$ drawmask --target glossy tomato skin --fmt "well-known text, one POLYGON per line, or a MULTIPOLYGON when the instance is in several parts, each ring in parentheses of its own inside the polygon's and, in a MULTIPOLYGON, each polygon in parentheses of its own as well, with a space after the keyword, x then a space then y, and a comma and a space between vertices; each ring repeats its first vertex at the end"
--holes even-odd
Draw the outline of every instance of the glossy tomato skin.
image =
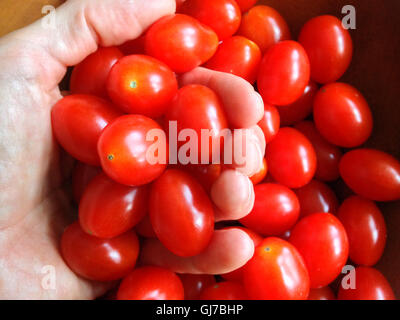
POLYGON ((352 40, 348 30, 344 29, 340 20, 334 16, 326 15, 322 15, 314 18, 308 21, 303 27, 300 32, 299 41, 305 49, 310 60, 311 70, 311 78, 318 83, 328 83, 336 81, 343 75, 349 66, 352 58, 353 48, 352 40))
POLYGON ((310 294, 309 292, 308 300, 336 300, 336 299, 335 295, 330 287, 326 286, 327 287, 323 287, 315 289, 310 289, 310 294))
POLYGON ((309 82, 310 67, 308 58, 306 53, 302 46, 297 42, 289 40, 280 42, 270 47, 265 54, 260 65, 257 83, 259 91, 263 99, 266 103, 279 106, 293 103, 300 98, 309 82))
POLYGON ((152 181, 161 175, 166 167, 168 151, 168 146, 166 142, 161 144, 158 154, 159 157, 155 163, 149 162, 147 158, 147 151, 155 142, 151 141, 147 141, 146 136, 150 130, 156 130, 161 134, 163 131, 156 121, 141 115, 125 115, 117 119, 104 130, 98 142, 98 152, 100 156, 102 168, 107 175, 114 180, 119 183, 131 186, 137 186, 146 184, 152 181))
POLYGON ((100 98, 94 96, 77 94, 78 95, 70 95, 63 98, 54 105, 51 112, 51 116, 53 131, 57 140, 64 149, 72 156, 80 161, 90 165, 96 166, 100 166, 100 161, 97 151, 97 143, 101 133, 106 126, 122 114, 112 104, 100 98))
POLYGON ((123 57, 123 53, 116 47, 109 47, 105 48, 99 48, 97 51, 90 55, 77 65, 74 68, 71 75, 70 84, 70 91, 74 94, 89 94, 105 98, 107 98, 106 82, 109 73, 112 67, 117 61, 123 57))
POLYGON ((263 162, 262 167, 259 172, 250 177, 251 182, 252 180, 253 185, 256 185, 263 181, 266 176, 268 171, 268 167, 267 162, 265 158, 263 158, 263 162))
POLYGON ((179 12, 191 16, 195 18, 215 31, 220 41, 224 40, 236 33, 240 25, 241 19, 241 11, 235 0, 186 0, 180 8, 179 12))
POLYGON ((179 276, 182 282, 184 289, 184 294, 185 300, 198 300, 202 291, 207 287, 214 285, 216 282, 214 275, 200 274, 180 274, 179 276))
POLYGON ((265 140, 267 144, 275 137, 279 130, 280 126, 280 116, 278 112, 276 107, 273 106, 266 103, 264 103, 264 114, 263 118, 259 121, 258 125, 262 130, 264 134, 265 140))
POLYGON ((205 65, 205 67, 214 70, 233 74, 242 78, 253 84, 256 80, 259 66, 262 57, 261 52, 257 45, 253 41, 241 36, 233 36, 223 41, 219 46, 215 54, 205 65))
POLYGON ((296 195, 292 190, 282 185, 276 184, 267 183, 254 186, 255 202, 252 211, 246 216, 239 220, 243 225, 260 234, 266 236, 278 236, 291 228, 296 222, 300 213, 300 204, 296 195))
MULTIPOLYGON (((173 121, 177 121, 177 126, 178 138, 180 132, 185 129, 191 129, 196 132, 198 139, 198 154, 193 156, 200 162, 203 156, 208 164, 212 159, 213 154, 221 150, 216 142, 218 142, 224 130, 228 128, 228 124, 222 104, 219 98, 215 92, 207 87, 202 85, 193 84, 182 87, 174 98, 165 118, 167 122, 173 121), (202 147, 201 130, 206 129, 213 130, 209 138, 208 145, 202 147)), ((183 145, 186 141, 178 141, 178 148, 183 145)), ((221 141, 220 146, 223 145, 221 141)))
POLYGON ((247 11, 257 3, 257 0, 236 0, 236 1, 242 12, 246 12, 247 11))
POLYGON ((340 175, 347 185, 357 194, 366 198, 376 201, 391 201, 400 199, 400 162, 392 156, 384 152, 374 149, 360 148, 346 153, 342 158, 339 165, 340 175))
POLYGON ((81 199, 79 206, 79 219, 82 229, 89 234, 101 238, 113 238, 127 231, 132 228, 147 214, 149 190, 148 186, 136 187, 131 187, 114 182, 103 173, 101 173, 92 180, 87 187, 81 199))
POLYGON ((269 172, 274 180, 290 188, 299 188, 309 183, 315 174, 317 162, 315 152, 313 147, 309 140, 301 133, 293 128, 285 127, 286 128, 281 128, 273 140, 267 145, 266 152, 266 156, 269 172))
POLYGON ((305 217, 300 220, 291 231, 289 242, 294 245, 303 257, 310 276, 310 284, 311 288, 317 288, 325 286, 332 282, 341 272, 348 258, 349 247, 347 235, 345 229, 341 223, 336 217, 329 213, 316 213, 305 217))
POLYGON ((306 87, 301 97, 293 103, 285 106, 278 106, 277 109, 279 113, 280 117, 281 125, 286 126, 292 125, 307 118, 312 112, 313 108, 313 102, 316 94, 318 90, 318 85, 314 81, 310 81, 306 87))
POLYGON ((375 265, 381 257, 385 247, 387 234, 385 221, 381 212, 374 202, 358 196, 351 196, 345 200, 339 208, 337 216, 344 226, 346 230, 349 240, 349 256, 352 261, 358 265, 369 266, 375 265))
POLYGON ((117 237, 110 239, 102 239, 89 235, 83 231, 77 221, 66 228, 61 239, 61 252, 64 259, 70 268, 77 274, 89 280, 104 281, 110 281, 122 278, 132 271, 135 265, 139 251, 139 244, 137 236, 133 231, 129 231, 117 237))
POLYGON ((298 130, 307 137, 312 144, 316 153, 317 159, 317 168, 315 174, 316 178, 322 181, 333 181, 339 179, 339 164, 342 153, 339 147, 333 145, 327 141, 320 134, 316 128, 312 121, 303 121, 296 124, 294 128, 298 130))
POLYGON ((202 300, 247 300, 248 298, 245 292, 245 289, 242 283, 231 281, 224 281, 212 285, 204 289, 201 293, 199 299, 202 300))
POLYGON ((101 168, 94 166, 87 165, 81 162, 77 162, 74 167, 72 175, 72 187, 73 199, 78 205, 81 197, 90 181, 97 175, 101 172, 101 168))
POLYGON ((151 190, 150 203, 150 217, 153 228, 157 236, 164 246, 176 255, 185 257, 197 255, 204 250, 209 243, 213 234, 214 224, 214 213, 211 201, 201 185, 190 175, 182 171, 173 169, 169 169, 158 179, 154 183, 151 190))
POLYGON ((204 165, 200 164, 194 165, 189 164, 185 165, 179 166, 179 168, 184 170, 189 173, 196 178, 196 179, 203 187, 208 194, 210 194, 212 186, 219 177, 222 171, 222 167, 221 164, 214 164, 204 165))
POLYGON ((302 257, 295 247, 286 241, 278 238, 271 237, 265 239, 257 246, 253 257, 247 264, 243 273, 243 279, 245 287, 250 299, 263 300, 304 300, 308 298, 310 281, 307 269, 302 257))
POLYGON ((181 14, 176 14, 163 17, 153 24, 147 31, 145 45, 146 53, 166 63, 171 69, 177 73, 182 73, 187 72, 204 63, 212 57, 217 49, 218 45, 218 37, 213 30, 192 17, 181 14))
POLYGON ((237 34, 247 38, 255 42, 259 47, 263 54, 273 45, 281 41, 292 39, 289 28, 283 17, 274 9, 268 6, 260 5, 252 8, 243 15, 241 24, 237 34))
POLYGON ((116 296, 118 300, 183 300, 184 296, 184 291, 182 283, 178 276, 173 272, 167 269, 151 266, 144 266, 136 269, 122 280, 116 296))
POLYGON ((294 190, 299 200, 301 210, 300 211, 301 218, 315 213, 329 213, 336 214, 339 204, 338 200, 333 190, 329 186, 322 182, 313 179, 306 185, 300 188, 294 190))
POLYGON ((371 112, 367 102, 359 91, 350 85, 343 83, 331 83, 322 87, 318 92, 315 98, 313 110, 314 120, 317 129, 326 140, 333 144, 341 147, 350 148, 359 146, 365 142, 371 134, 373 126, 373 120, 371 112))
POLYGON ((143 55, 131 55, 122 58, 114 65, 110 72, 107 82, 107 91, 112 101, 126 113, 141 114, 153 118, 161 117, 165 112, 178 89, 176 77, 172 70, 166 65, 160 61, 151 57, 143 55))

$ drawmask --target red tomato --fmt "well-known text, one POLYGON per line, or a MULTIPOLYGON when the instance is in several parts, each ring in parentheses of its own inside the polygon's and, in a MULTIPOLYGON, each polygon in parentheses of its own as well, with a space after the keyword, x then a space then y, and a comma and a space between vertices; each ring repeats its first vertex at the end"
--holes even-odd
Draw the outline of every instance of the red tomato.
POLYGON ((298 131, 292 128, 287 127, 285 128, 281 128, 273 140, 267 145, 266 152, 266 156, 269 172, 274 180, 290 188, 298 188, 303 186, 310 182, 314 175, 316 170, 316 155, 313 147, 309 140, 302 134, 298 131))
POLYGON ((395 300, 396 298, 392 289, 389 283, 382 273, 376 269, 369 267, 361 267, 363 266, 355 268, 355 289, 350 289, 352 288, 344 289, 343 286, 339 286, 338 296, 338 300, 395 300))
POLYGON ((336 298, 331 288, 327 286, 328 287, 323 287, 315 289, 310 289, 310 294, 309 292, 308 300, 336 300, 336 298))
POLYGON ((330 213, 335 214, 338 208, 339 204, 338 200, 335 194, 331 188, 327 185, 317 180, 313 180, 306 185, 300 188, 294 190, 299 200, 301 211, 300 209, 301 218, 311 214, 316 213, 330 213))
POLYGON ((134 270, 134 271, 124 278, 119 287, 117 294, 117 300, 183 300, 184 296, 184 291, 182 283, 177 275, 173 272, 163 268, 151 266, 145 266, 134 270))
POLYGON ((223 41, 219 46, 215 54, 205 65, 205 67, 214 70, 233 74, 242 78, 253 84, 256 80, 259 66, 262 57, 261 52, 257 45, 252 41, 241 36, 234 36, 223 41))
POLYGON ((279 130, 280 126, 280 117, 276 107, 273 106, 266 103, 264 103, 264 115, 263 117, 258 124, 258 125, 262 130, 263 131, 266 142, 267 143, 268 143, 275 137, 279 130))
POLYGON ((110 239, 102 239, 89 235, 82 230, 78 222, 75 222, 65 229, 61 239, 61 252, 64 259, 70 268, 77 274, 87 279, 99 281, 107 281, 116 280, 124 277, 134 268, 139 252, 139 243, 136 235, 133 231, 129 231, 117 237, 110 239))
POLYGON ((350 148, 358 146, 362 144, 368 139, 372 132, 373 122, 372 114, 366 101, 360 92, 352 86, 342 83, 331 83, 321 88, 316 95, 314 102, 314 121, 317 128, 323 137, 331 143, 343 147, 350 148))
POLYGON ((79 162, 77 162, 73 169, 72 178, 72 189, 74 201, 78 204, 84 191, 89 183, 95 176, 101 172, 101 168, 92 166, 79 162))
POLYGON ((106 126, 117 117, 121 115, 120 111, 116 110, 112 104, 98 97, 87 95, 70 95, 63 98, 54 105, 51 112, 51 116, 53 131, 57 140, 64 149, 75 158, 82 162, 96 166, 101 165, 97 151, 97 143, 101 133, 106 126))
POLYGON ((153 227, 152 227, 149 215, 148 214, 136 225, 135 229, 138 234, 143 237, 150 238, 155 238, 157 237, 155 233, 154 232, 153 227))
POLYGON ((236 1, 242 12, 246 12, 247 11, 257 3, 257 0, 236 0, 236 1))
POLYGON ((294 41, 289 40, 280 42, 270 47, 263 57, 259 70, 257 84, 260 93, 266 103, 279 106, 293 103, 302 96, 310 80, 309 76, 310 68, 308 58, 306 53, 300 44, 294 41))
POLYGON ((218 37, 212 29, 189 16, 181 14, 176 14, 163 17, 151 26, 147 32, 145 47, 148 54, 164 62, 174 71, 178 73, 183 73, 189 71, 202 64, 211 58, 217 50, 218 44, 218 37))
POLYGON ((105 175, 101 173, 90 182, 83 195, 79 205, 79 219, 82 229, 89 234, 101 238, 112 238, 121 234, 134 227, 147 213, 149 188, 145 187, 130 187, 116 183, 105 175))
POLYGON ((159 161, 153 164, 149 161, 147 153, 149 148, 156 142, 148 141, 146 137, 150 130, 156 130, 160 133, 163 132, 158 123, 151 119, 141 115, 126 115, 117 119, 104 130, 98 142, 98 152, 100 156, 102 167, 105 173, 117 182, 132 186, 136 186, 146 184, 160 176, 166 167, 166 160, 164 164, 161 153, 165 155, 167 161, 168 149, 167 143, 161 143, 160 150, 158 150, 159 161))
POLYGON ((307 299, 309 292, 309 276, 303 259, 295 247, 286 241, 278 238, 271 237, 265 239, 257 246, 253 257, 247 264, 243 272, 244 284, 250 299, 265 300, 303 300, 307 299))
POLYGON ((263 181, 267 174, 268 169, 267 162, 265 158, 263 158, 263 164, 261 170, 257 173, 250 177, 251 182, 252 180, 253 185, 257 185, 259 183, 263 181))
POLYGON ((348 240, 345 229, 339 220, 331 214, 327 213, 317 213, 305 217, 300 220, 291 231, 289 242, 295 246, 303 257, 310 275, 310 284, 311 288, 317 288, 325 286, 332 282, 341 272, 343 267, 347 261, 349 248, 348 240))
POLYGON ((246 216, 240 220, 241 223, 252 230, 257 232, 262 235, 267 236, 277 236, 290 229, 296 222, 299 216, 300 210, 300 205, 296 194, 288 188, 282 185, 269 183, 267 184, 259 184, 254 187, 255 201, 252 211, 246 216))
POLYGON ((135 39, 131 40, 128 41, 118 47, 123 54, 126 55, 141 54, 145 54, 145 35, 143 35, 135 39))
POLYGON ((87 57, 82 62, 75 66, 72 72, 70 80, 70 92, 76 94, 89 94, 98 96, 103 98, 107 98, 106 82, 109 73, 112 67, 119 59, 123 57, 123 53, 116 47, 108 47, 106 48, 100 48, 95 52, 87 57))
POLYGON ((236 33, 240 25, 241 19, 241 11, 235 0, 186 0, 180 8, 180 13, 186 14, 195 18, 215 31, 218 36, 219 40, 224 40, 236 33))
POLYGON ((199 299, 202 300, 247 300, 248 298, 245 292, 245 290, 242 284, 238 282, 228 281, 224 281, 212 285, 204 289, 201 293, 199 299))
POLYGON ((184 288, 184 292, 185 300, 198 300, 203 289, 210 286, 214 285, 216 282, 214 275, 200 274, 180 274, 179 276, 182 282, 184 288))
POLYGON ((188 172, 197 179, 197 181, 201 184, 208 194, 211 192, 211 188, 214 183, 219 177, 222 171, 221 164, 200 165, 202 164, 194 165, 189 164, 180 166, 180 168, 188 172))
POLYGON ((313 146, 316 153, 317 159, 317 168, 315 173, 315 177, 320 180, 325 181, 333 181, 339 179, 339 162, 342 155, 342 151, 337 146, 333 145, 327 141, 323 138, 315 127, 312 121, 304 121, 296 124, 294 128, 298 130, 302 133, 309 139, 313 146))
POLYGON ((342 23, 338 18, 328 15, 322 15, 314 18, 308 21, 303 27, 299 36, 299 41, 305 49, 310 60, 311 70, 311 78, 317 82, 322 83, 328 83, 336 81, 344 74, 351 62, 353 49, 352 40, 348 31, 342 27, 342 23))
POLYGON ((255 42, 263 53, 273 45, 281 41, 291 39, 289 27, 283 17, 274 9, 268 6, 260 5, 252 8, 243 15, 240 27, 238 31, 238 35, 241 35, 255 42))
POLYGON ((313 107, 313 103, 315 96, 318 90, 318 86, 315 82, 311 81, 306 87, 301 97, 293 103, 285 106, 278 106, 277 109, 279 113, 282 126, 287 126, 292 125, 306 118, 312 113, 313 107))
POLYGON ((157 236, 167 249, 179 256, 193 256, 198 254, 206 248, 210 241, 213 234, 214 222, 214 213, 211 201, 201 185, 190 175, 182 171, 169 169, 158 179, 154 183, 152 187, 150 199, 150 217, 152 225, 157 236))
POLYGON ((400 199, 400 162, 392 156, 384 152, 373 149, 357 149, 346 153, 342 158, 339 167, 341 177, 350 188, 356 193, 366 198, 377 201, 391 201, 400 199))
MULTIPOLYGON (((179 89, 178 93, 173 100, 171 105, 166 115, 167 122, 172 121, 177 121, 178 138, 181 131, 185 129, 191 129, 196 132, 198 140, 198 149, 199 153, 193 157, 200 163, 203 156, 206 160, 208 164, 214 154, 221 150, 222 142, 218 144, 223 130, 228 128, 228 125, 222 103, 217 95, 212 90, 205 86, 201 85, 188 85, 179 89), (202 140, 201 129, 212 130, 209 137, 207 146, 202 140)), ((187 136, 185 141, 178 141, 178 147, 182 146, 189 140, 187 136)))
POLYGON ((130 55, 119 60, 112 68, 107 81, 107 87, 108 93, 112 101, 124 111, 128 113, 139 114, 154 118, 162 116, 165 112, 178 89, 177 81, 174 73, 163 63, 151 57, 140 55, 130 55))
POLYGON ((371 201, 358 196, 353 196, 346 199, 339 208, 337 216, 344 226, 346 230, 349 240, 349 256, 352 261, 358 265, 371 266, 375 265, 382 256, 386 242, 386 226, 384 218, 381 212, 374 202, 371 201))

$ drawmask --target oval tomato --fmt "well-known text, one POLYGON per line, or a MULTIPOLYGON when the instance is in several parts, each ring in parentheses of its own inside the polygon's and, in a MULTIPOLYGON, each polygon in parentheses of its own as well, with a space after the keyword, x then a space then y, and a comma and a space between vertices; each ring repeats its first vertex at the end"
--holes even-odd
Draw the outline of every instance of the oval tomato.
POLYGON ((101 239, 90 235, 83 231, 77 221, 66 228, 61 239, 61 252, 64 259, 70 268, 77 274, 87 279, 99 281, 110 281, 119 279, 124 277, 134 268, 139 252, 139 244, 137 236, 133 231, 129 231, 117 237, 110 239, 101 239))
POLYGON ((259 121, 258 125, 262 130, 264 134, 265 140, 267 144, 275 137, 279 130, 280 126, 280 117, 276 107, 273 106, 266 103, 264 103, 264 114, 263 118, 259 121))
POLYGON ((198 300, 202 291, 206 288, 216 283, 215 277, 213 275, 201 274, 180 274, 179 276, 182 282, 184 288, 184 292, 185 300, 198 300))
POLYGON ((112 104, 100 98, 89 95, 80 95, 70 95, 63 98, 54 105, 51 112, 51 118, 53 131, 57 140, 64 149, 75 158, 82 162, 96 166, 100 165, 100 160, 97 151, 97 142, 104 128, 112 121, 121 115, 120 111, 116 110, 112 104))
POLYGON ((336 300, 336 299, 335 295, 330 287, 326 286, 327 287, 323 287, 315 289, 310 289, 310 294, 309 292, 308 300, 336 300))
POLYGON ((266 103, 279 106, 293 103, 300 98, 309 82, 310 67, 307 55, 305 51, 299 43, 290 40, 280 42, 270 47, 264 56, 260 65, 257 83, 259 91, 263 99, 266 103))
POLYGON ((263 162, 262 167, 259 172, 250 177, 251 182, 252 180, 253 185, 257 185, 259 183, 263 181, 267 174, 268 169, 267 162, 265 158, 263 158, 263 162))
POLYGON ((154 183, 151 190, 150 203, 150 217, 152 225, 157 236, 167 249, 179 256, 193 256, 198 254, 206 248, 210 241, 213 233, 214 223, 214 213, 211 201, 202 187, 195 179, 185 172, 173 169, 169 169, 158 179, 154 183))
POLYGON ((85 163, 77 162, 73 169, 72 178, 72 191, 74 200, 78 205, 81 197, 90 181, 97 175, 101 172, 101 168, 84 164, 85 163))
POLYGON ((201 293, 199 299, 202 300, 248 300, 247 296, 245 293, 244 285, 238 282, 228 281, 224 281, 212 285, 204 289, 201 293))
POLYGON ((211 58, 217 50, 218 44, 218 37, 213 30, 192 17, 181 14, 176 14, 163 17, 153 24, 147 31, 145 44, 146 52, 150 55, 166 63, 172 70, 178 73, 183 73, 189 71, 202 64, 211 58))

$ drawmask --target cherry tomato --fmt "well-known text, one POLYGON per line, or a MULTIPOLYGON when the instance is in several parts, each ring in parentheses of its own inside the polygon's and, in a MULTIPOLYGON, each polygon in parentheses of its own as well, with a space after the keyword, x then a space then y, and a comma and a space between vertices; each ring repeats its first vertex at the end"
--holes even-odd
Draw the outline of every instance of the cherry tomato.
POLYGON ((152 187, 150 199, 150 217, 152 225, 157 236, 167 249, 179 256, 193 256, 200 253, 206 248, 210 241, 213 233, 214 223, 214 213, 211 201, 201 185, 190 175, 182 171, 169 169, 158 179, 154 183, 152 187))
POLYGON ((242 224, 264 236, 277 236, 290 229, 296 222, 299 216, 300 210, 300 204, 296 195, 292 190, 282 185, 269 183, 267 184, 259 184, 254 187, 255 199, 254 207, 250 213, 240 220, 242 224))
POLYGON ((317 168, 315 173, 315 177, 320 180, 325 181, 333 181, 339 179, 339 162, 342 155, 341 149, 330 143, 323 138, 315 127, 312 121, 304 121, 296 124, 294 128, 298 130, 302 133, 309 139, 313 146, 316 153, 317 159, 317 168))
POLYGON ((250 177, 251 182, 252 180, 253 185, 257 185, 259 183, 263 181, 267 174, 268 169, 267 162, 265 158, 263 158, 263 162, 262 167, 259 172, 250 177))
POLYGON ((124 111, 128 113, 139 114, 154 118, 162 116, 166 110, 178 89, 177 81, 174 73, 163 63, 151 57, 140 55, 132 55, 121 58, 112 68, 107 81, 107 87, 108 93, 112 101, 124 111))
POLYGON ((89 183, 95 176, 101 172, 101 168, 92 166, 79 162, 77 162, 73 169, 72 178, 72 189, 74 201, 78 204, 84 191, 89 183))
POLYGON ((150 218, 148 214, 136 225, 135 229, 138 234, 143 237, 150 238, 155 238, 157 237, 155 233, 151 224, 150 218))
POLYGON ((352 261, 358 265, 371 266, 375 265, 382 256, 386 242, 386 226, 384 218, 381 212, 374 202, 371 201, 358 196, 352 196, 345 200, 340 207, 337 216, 344 226, 346 230, 349 240, 349 256, 352 261))
POLYGON ((100 165, 100 160, 97 151, 97 143, 101 133, 107 125, 122 114, 111 104, 100 98, 94 96, 78 94, 80 95, 70 95, 63 98, 54 105, 51 112, 51 116, 53 131, 57 140, 64 149, 71 155, 78 160, 87 164, 96 166, 100 165))
POLYGON ((253 257, 247 264, 243 272, 244 285, 248 294, 251 299, 272 300, 304 300, 308 298, 310 281, 306 266, 301 256, 294 246, 282 239, 272 237, 265 239, 257 246, 253 257))
POLYGON ((247 11, 256 4, 257 0, 236 0, 236 1, 242 12, 246 12, 247 11))
POLYGON ((290 188, 298 188, 303 186, 310 182, 314 175, 316 170, 316 155, 313 147, 309 140, 302 134, 298 131, 292 128, 287 127, 285 128, 281 128, 273 140, 267 145, 266 152, 266 156, 269 172, 274 180, 290 188))
POLYGON ((366 101, 360 92, 352 86, 342 83, 331 83, 321 88, 316 95, 314 102, 314 121, 317 128, 323 137, 331 143, 343 147, 350 148, 358 146, 362 144, 368 139, 372 132, 373 122, 372 114, 366 101))
POLYGON ((241 19, 241 11, 235 0, 186 0, 180 8, 180 13, 186 14, 195 18, 215 31, 218 36, 219 40, 224 40, 236 33, 240 25, 241 19))
POLYGON ((158 159, 154 159, 155 163, 150 162, 148 158, 148 150, 155 142, 149 141, 146 137, 150 130, 156 130, 160 133, 163 132, 158 123, 151 119, 141 115, 125 115, 117 119, 104 130, 98 142, 98 152, 100 156, 102 167, 105 173, 117 182, 132 186, 136 186, 146 184, 159 177, 166 168, 168 149, 167 143, 161 143, 160 150, 155 150, 159 152, 150 154, 158 155, 158 159), (163 158, 162 154, 166 155, 163 158))
MULTIPOLYGON (((213 154, 221 150, 222 142, 219 138, 222 136, 223 130, 228 128, 228 125, 222 103, 217 95, 212 90, 205 86, 193 84, 185 86, 180 89, 174 99, 166 115, 167 122, 173 121, 177 121, 177 130, 178 134, 185 129, 191 129, 196 132, 198 139, 198 154, 192 156, 200 163, 203 156, 207 163, 213 159, 213 154), (202 140, 202 129, 209 129, 210 133, 207 146, 202 140)), ((184 141, 178 141, 179 148, 187 142, 184 141)))
POLYGON ((75 222, 65 229, 61 239, 61 252, 64 259, 70 268, 77 274, 87 279, 99 281, 107 281, 116 280, 124 277, 134 268, 139 252, 139 244, 137 236, 133 231, 129 231, 117 237, 110 239, 103 239, 92 236, 83 231, 78 222, 75 222))
POLYGON ((183 300, 184 296, 184 291, 182 283, 178 276, 173 272, 163 268, 151 266, 147 266, 138 268, 124 278, 119 287, 117 294, 117 300, 183 300))
POLYGON ((116 47, 108 47, 106 48, 100 48, 95 52, 87 57, 82 62, 75 66, 72 72, 70 80, 70 91, 74 94, 89 94, 98 96, 103 98, 107 98, 106 82, 109 73, 112 67, 119 59, 123 57, 123 53, 116 47))
POLYGON ((234 36, 223 41, 219 46, 215 54, 205 65, 205 67, 214 70, 233 74, 242 78, 253 84, 256 80, 259 66, 262 57, 261 52, 257 45, 252 41, 241 36, 234 36))
POLYGON ((325 286, 332 282, 341 272, 343 267, 347 261, 349 248, 348 240, 345 229, 341 223, 336 217, 329 213, 316 213, 305 217, 300 220, 291 231, 289 242, 295 246, 303 257, 310 275, 310 284, 311 288, 317 288, 325 286))
POLYGON ((194 165, 189 164, 182 166, 179 167, 189 173, 196 178, 199 183, 201 184, 208 194, 210 194, 212 186, 219 177, 222 171, 221 164, 200 165, 202 164, 194 165))
POLYGON ((289 27, 283 17, 274 9, 268 6, 260 5, 252 8, 243 15, 240 27, 238 31, 238 35, 241 35, 255 42, 263 53, 273 45, 281 41, 292 39, 291 38, 289 27))
POLYGON ((282 126, 287 126, 292 125, 306 118, 312 113, 313 107, 313 103, 315 96, 318 90, 318 86, 315 82, 311 81, 306 87, 301 97, 293 103, 285 106, 278 106, 277 109, 279 113, 282 126))
POLYGON ((319 83, 328 83, 336 81, 345 73, 351 62, 353 49, 352 40, 348 31, 342 27, 342 23, 338 18, 328 15, 322 15, 314 18, 308 21, 301 30, 299 37, 299 41, 305 49, 310 60, 311 70, 311 78, 319 83))
POLYGON ((89 234, 102 238, 112 238, 121 234, 132 228, 144 217, 147 211, 149 189, 146 187, 131 187, 119 184, 108 178, 105 174, 101 173, 90 182, 83 195, 79 205, 79 219, 82 229, 89 234))
POLYGON ((258 125, 262 130, 263 131, 266 142, 267 143, 268 143, 275 137, 279 130, 280 126, 280 117, 276 107, 273 106, 266 103, 264 103, 264 115, 263 117, 258 124, 258 125))
POLYGON ((212 29, 193 18, 189 16, 181 14, 176 14, 163 17, 151 26, 147 32, 145 44, 146 52, 150 55, 164 62, 174 71, 178 73, 184 73, 204 63, 212 57, 216 51, 218 46, 218 37, 212 29))
POLYGON ((199 299, 202 300, 247 300, 248 298, 245 292, 244 285, 238 282, 228 281, 224 281, 212 285, 204 289, 201 293, 199 299))
POLYGON ((355 288, 353 289, 349 288, 344 290, 343 286, 340 286, 338 294, 338 300, 395 300, 396 298, 392 289, 389 283, 382 273, 376 269, 369 267, 364 267, 360 266, 355 269, 355 288))
POLYGON ((210 286, 214 285, 216 282, 214 275, 200 274, 180 274, 179 276, 182 282, 184 289, 184 294, 185 300, 198 300, 203 289, 210 286))
POLYGON ((305 89, 309 82, 309 76, 310 68, 308 58, 306 53, 300 44, 294 41, 289 40, 280 42, 270 47, 263 57, 259 70, 258 78, 257 82, 259 91, 263 99, 266 103, 279 106, 293 103, 303 95, 305 89))
POLYGON ((145 54, 145 34, 135 39, 131 40, 130 40, 124 43, 118 47, 121 52, 125 55, 141 54, 145 54))
POLYGON ((377 201, 391 201, 400 199, 400 162, 392 156, 384 152, 373 149, 357 149, 346 153, 342 158, 339 167, 341 177, 350 188, 356 193, 366 198, 377 201))
POLYGON ((331 288, 327 286, 325 287, 323 287, 314 289, 310 289, 310 294, 309 292, 308 300, 336 300, 336 298, 331 288))
POLYGON ((294 190, 299 200, 301 211, 300 209, 301 218, 311 214, 316 213, 330 213, 335 214, 339 206, 338 200, 335 194, 331 188, 327 185, 317 180, 313 180, 306 185, 300 188, 294 190))

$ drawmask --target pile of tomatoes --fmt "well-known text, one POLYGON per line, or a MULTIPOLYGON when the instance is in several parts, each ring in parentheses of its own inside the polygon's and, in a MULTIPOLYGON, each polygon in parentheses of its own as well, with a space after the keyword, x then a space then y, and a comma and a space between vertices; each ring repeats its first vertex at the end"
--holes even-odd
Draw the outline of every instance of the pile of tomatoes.
MULTIPOLYGON (((256 4, 251 0, 186 0, 178 8, 178 13, 161 18, 140 37, 118 47, 100 48, 73 69, 70 85, 71 94, 59 101, 52 110, 52 123, 55 136, 62 147, 78 161, 73 174, 73 195, 79 206, 79 220, 66 228, 61 240, 62 255, 71 269, 83 278, 99 281, 121 280, 116 298, 124 299, 336 299, 332 284, 339 281, 345 264, 355 264, 356 286, 350 289, 339 286, 337 299, 394 299, 393 291, 384 276, 374 268, 384 250, 386 239, 385 219, 374 201, 400 200, 400 162, 384 152, 361 147, 372 133, 373 118, 368 104, 359 91, 349 84, 337 82, 350 65, 353 49, 352 39, 337 18, 329 15, 316 17, 306 22, 295 42, 284 18, 273 8, 256 4), (263 169, 251 178, 254 185, 255 203, 250 213, 242 219, 229 223, 229 227, 239 228, 249 235, 255 246, 254 256, 241 268, 223 275, 204 275, 178 274, 159 266, 142 266, 139 258, 140 238, 156 237, 172 253, 181 257, 192 257, 206 250, 214 231, 214 209, 209 190, 224 169, 224 164, 196 165, 173 165, 161 162, 149 163, 145 154, 152 145, 145 137, 153 128, 168 133, 168 122, 177 121, 178 130, 190 128, 199 133, 201 129, 214 129, 215 134, 231 126, 219 97, 211 88, 200 85, 178 86, 177 77, 199 66, 234 74, 256 86, 264 101, 265 113, 259 124, 267 141, 263 169), (340 204, 329 183, 342 178, 353 193, 340 204)), ((207 152, 212 154, 214 150, 200 148, 198 156, 207 152)))

